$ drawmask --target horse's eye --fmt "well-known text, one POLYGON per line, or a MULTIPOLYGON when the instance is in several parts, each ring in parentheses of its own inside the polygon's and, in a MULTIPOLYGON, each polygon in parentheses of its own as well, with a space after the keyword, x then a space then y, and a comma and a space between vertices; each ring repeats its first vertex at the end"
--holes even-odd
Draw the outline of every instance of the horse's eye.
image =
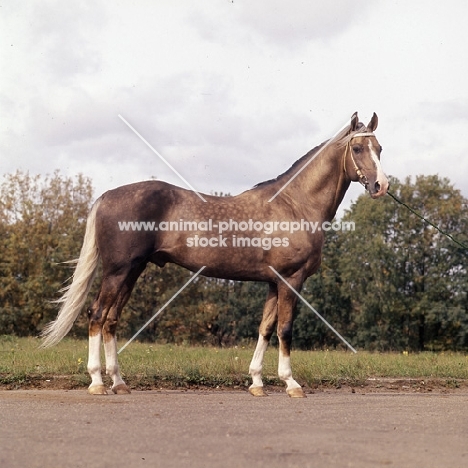
POLYGON ((363 147, 360 145, 354 145, 352 149, 353 149, 353 151, 357 154, 361 153, 363 151, 363 147))
POLYGON ((383 148, 384 147, 380 146, 379 147, 380 152, 382 152, 383 148))

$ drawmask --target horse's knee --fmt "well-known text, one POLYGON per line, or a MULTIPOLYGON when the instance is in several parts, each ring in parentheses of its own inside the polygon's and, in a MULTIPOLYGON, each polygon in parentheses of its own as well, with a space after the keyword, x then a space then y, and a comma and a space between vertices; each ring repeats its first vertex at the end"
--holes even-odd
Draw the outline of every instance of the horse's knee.
POLYGON ((292 340, 293 325, 292 321, 288 321, 280 324, 278 324, 277 334, 280 341, 281 342, 286 344, 290 344, 292 340))
POLYGON ((274 331, 275 327, 275 322, 270 323, 266 323, 262 322, 260 325, 259 330, 259 334, 264 337, 265 341, 269 341, 274 331))

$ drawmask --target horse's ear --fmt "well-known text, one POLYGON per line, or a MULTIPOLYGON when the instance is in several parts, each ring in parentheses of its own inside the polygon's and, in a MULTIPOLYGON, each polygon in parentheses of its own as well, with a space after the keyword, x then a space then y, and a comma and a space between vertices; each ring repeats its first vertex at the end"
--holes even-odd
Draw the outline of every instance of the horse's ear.
POLYGON ((351 131, 353 131, 357 130, 359 122, 358 113, 359 112, 356 112, 352 115, 351 120, 351 131))
POLYGON ((374 112, 372 117, 367 127, 370 132, 374 132, 376 129, 378 125, 378 117, 376 113, 374 112))

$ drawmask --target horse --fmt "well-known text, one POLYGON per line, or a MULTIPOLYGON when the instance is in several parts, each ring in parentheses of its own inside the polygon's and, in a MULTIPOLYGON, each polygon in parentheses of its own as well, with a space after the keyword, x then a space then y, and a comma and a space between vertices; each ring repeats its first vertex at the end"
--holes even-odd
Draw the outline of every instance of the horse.
POLYGON ((249 391, 253 396, 266 396, 262 379, 262 368, 265 351, 276 326, 279 343, 278 377, 286 384, 286 393, 293 398, 306 397, 303 388, 293 379, 290 358, 294 312, 298 295, 305 280, 319 269, 324 238, 323 224, 331 222, 351 182, 360 182, 373 199, 387 194, 388 182, 380 163, 381 147, 374 133, 379 122, 375 112, 367 126, 360 123, 356 111, 346 126, 332 138, 311 150, 275 179, 262 182, 236 196, 202 196, 197 192, 156 180, 137 182, 107 191, 97 199, 88 215, 84 240, 71 282, 60 299, 61 306, 56 320, 49 323, 42 332, 42 347, 54 346, 69 332, 84 305, 94 279, 98 264, 102 262, 102 281, 97 295, 88 311, 89 345, 88 370, 91 380, 88 391, 92 395, 108 394, 102 380, 100 356, 102 341, 104 346, 106 372, 112 379, 112 393, 129 394, 130 389, 121 377, 117 356, 116 330, 121 313, 130 296, 136 281, 150 261, 161 268, 170 261, 195 273, 203 268, 202 276, 232 280, 267 282, 269 287, 259 329, 258 340, 249 369, 252 381, 249 391), (131 221, 135 227, 145 223, 146 229, 125 229, 131 221))

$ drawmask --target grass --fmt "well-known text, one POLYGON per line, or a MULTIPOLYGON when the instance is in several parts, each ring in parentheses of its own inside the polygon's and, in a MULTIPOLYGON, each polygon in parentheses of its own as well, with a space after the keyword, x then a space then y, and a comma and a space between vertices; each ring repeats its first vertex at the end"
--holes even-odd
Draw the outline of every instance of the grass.
MULTIPOLYGON (((378 353, 360 352, 356 354, 342 351, 294 351, 292 355, 293 372, 297 381, 306 387, 349 385, 353 386, 368 385, 372 382, 378 387, 386 378, 409 382, 432 381, 449 388, 468 385, 468 356, 460 353, 378 353)), ((248 369, 254 347, 221 348, 160 345, 134 342, 119 355, 123 377, 131 387, 140 389, 193 387, 198 386, 209 387, 246 388, 251 383, 248 369)), ((35 338, 20 338, 5 336, 0 338, 0 388, 85 388, 90 382, 86 369, 87 355, 87 340, 65 339, 55 347, 44 350, 38 348, 40 341, 35 338)), ((264 383, 271 386, 283 386, 276 376, 278 354, 276 349, 270 348, 266 353, 264 367, 264 383)))

